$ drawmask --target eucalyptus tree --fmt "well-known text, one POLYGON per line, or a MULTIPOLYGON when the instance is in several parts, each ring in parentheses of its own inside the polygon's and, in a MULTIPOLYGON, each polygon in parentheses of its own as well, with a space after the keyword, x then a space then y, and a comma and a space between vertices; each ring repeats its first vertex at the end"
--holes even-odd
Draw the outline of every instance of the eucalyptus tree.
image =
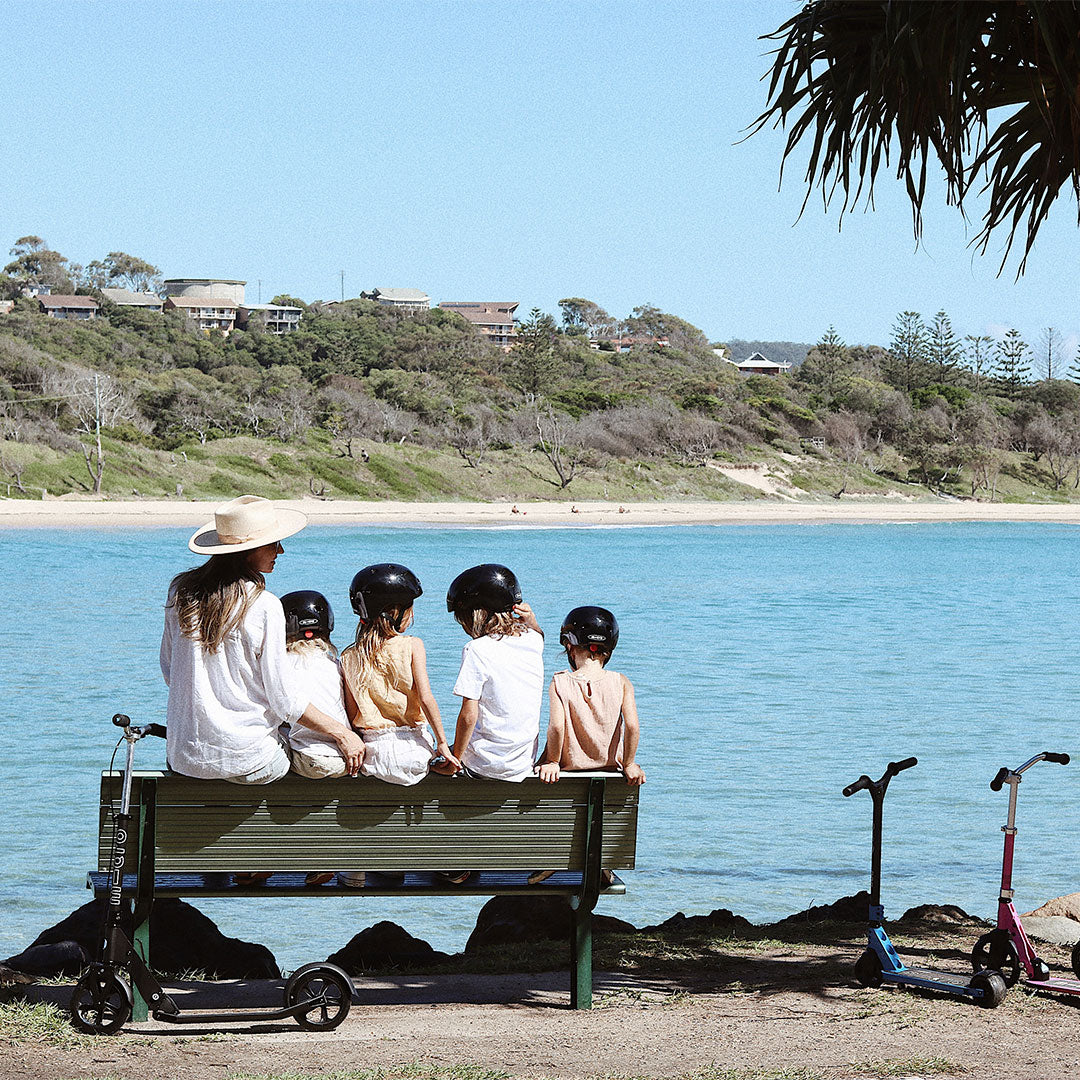
POLYGON ((841 215, 864 199, 872 206, 874 186, 883 167, 903 181, 912 207, 914 233, 920 239, 929 161, 936 160, 944 171, 948 202, 963 211, 971 193, 989 195, 980 230, 972 241, 982 253, 999 229, 1006 233, 1002 269, 1018 234, 1023 235, 1021 274, 1038 232, 1059 192, 1068 186, 1080 200, 1080 97, 1077 86, 1080 4, 1074 0, 999 0, 973 3, 960 0, 814 0, 765 38, 776 42, 766 107, 753 126, 753 132, 771 124, 788 130, 782 159, 786 161, 806 137, 811 150, 805 172, 806 200, 819 188, 826 207, 840 195, 841 215))

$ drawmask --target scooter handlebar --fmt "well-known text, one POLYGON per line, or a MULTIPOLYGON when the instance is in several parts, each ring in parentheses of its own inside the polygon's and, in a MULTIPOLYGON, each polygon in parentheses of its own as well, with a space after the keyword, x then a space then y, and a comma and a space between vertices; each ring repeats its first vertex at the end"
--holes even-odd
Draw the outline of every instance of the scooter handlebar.
POLYGON ((1010 770, 1006 767, 1002 767, 998 772, 990 783, 991 790, 996 792, 1001 790, 1005 780, 1008 775, 1010 770))
POLYGON ((145 735, 163 738, 167 738, 167 730, 165 726, 160 724, 152 723, 142 729, 145 735))
POLYGON ((1054 763, 1065 765, 1069 764, 1070 760, 1070 756, 1066 753, 1056 753, 1046 752, 1044 755, 1044 760, 1054 763))
POLYGON ((122 713, 118 713, 113 716, 112 721, 113 724, 120 727, 126 727, 131 725, 130 717, 122 713))
POLYGON ((859 791, 871 787, 872 781, 869 776, 864 774, 855 781, 844 788, 842 792, 844 797, 849 797, 859 791))
POLYGON ((164 725, 153 723, 140 727, 133 725, 131 719, 126 714, 118 713, 113 716, 112 721, 114 725, 125 728, 129 728, 141 737, 152 736, 163 738, 167 738, 167 730, 164 725))
POLYGON ((918 762, 916 757, 910 757, 897 762, 890 762, 888 766, 888 773, 893 776, 897 775, 900 772, 915 766, 918 762))

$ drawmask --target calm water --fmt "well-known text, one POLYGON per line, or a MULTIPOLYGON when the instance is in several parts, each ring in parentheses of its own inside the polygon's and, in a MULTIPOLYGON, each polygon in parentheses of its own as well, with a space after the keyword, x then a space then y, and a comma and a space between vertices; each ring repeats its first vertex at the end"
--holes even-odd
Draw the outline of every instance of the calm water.
MULTIPOLYGON (((457 707, 450 692, 464 638, 441 602, 450 579, 467 565, 496 560, 514 568, 548 635, 547 671, 562 665, 556 642, 560 616, 577 603, 602 603, 616 610, 623 630, 614 664, 636 683, 643 727, 640 760, 648 772, 639 825, 639 860, 626 897, 603 900, 599 910, 645 925, 676 912, 701 913, 725 906, 761 922, 864 888, 868 878, 870 798, 844 800, 839 789, 865 771, 878 776, 888 760, 915 754, 920 766, 895 780, 887 800, 884 901, 893 916, 915 903, 949 901, 979 915, 993 914, 1006 799, 987 788, 994 771, 1046 749, 1080 753, 1077 725, 1077 530, 1060 525, 935 525, 560 529, 310 528, 291 541, 269 583, 275 593, 314 587, 328 594, 338 616, 337 642, 347 644, 352 628, 346 585, 358 567, 376 561, 404 561, 425 583, 415 630, 426 642, 433 686, 451 730, 457 707)), ((0 532, 0 705, 0 782, 6 819, 0 856, 0 959, 88 899, 82 883, 94 860, 96 789, 115 740, 110 715, 123 710, 142 722, 162 719, 166 697, 156 661, 167 579, 191 564, 184 530, 40 531, 0 532)), ((462 948, 482 901, 468 898, 409 902, 344 900, 209 902, 200 905, 228 934, 265 942, 285 967, 324 957, 362 927, 388 917, 447 951, 462 948)), ((1073 767, 1038 765, 1021 788, 1016 882, 1022 911, 1077 887, 1080 761, 1073 767)), ((140 743, 138 766, 161 766, 162 745, 140 743)))

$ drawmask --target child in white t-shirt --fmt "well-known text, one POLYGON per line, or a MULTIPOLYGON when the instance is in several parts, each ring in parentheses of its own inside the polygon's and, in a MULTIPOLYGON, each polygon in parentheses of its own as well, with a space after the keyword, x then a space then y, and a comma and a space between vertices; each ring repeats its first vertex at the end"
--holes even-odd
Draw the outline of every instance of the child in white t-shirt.
MULTIPOLYGON (((452 750, 468 774, 484 778, 519 782, 532 775, 537 754, 544 678, 543 657, 543 635, 529 605, 522 602, 520 586, 511 570, 496 564, 484 564, 462 572, 449 587, 446 605, 471 639, 464 647, 454 694, 462 698, 452 750)), ((438 771, 451 771, 443 765, 438 771)))
MULTIPOLYGON (((308 700, 346 729, 350 728, 345 709, 343 676, 336 651, 330 640, 335 620, 330 604, 320 592, 301 590, 281 597, 286 623, 286 655, 294 682, 308 700)), ((342 777, 347 774, 347 766, 331 737, 300 724, 294 724, 289 728, 288 737, 292 771, 311 779, 342 777)), ((331 881, 336 875, 332 872, 311 872, 306 875, 305 885, 320 885, 331 881)))

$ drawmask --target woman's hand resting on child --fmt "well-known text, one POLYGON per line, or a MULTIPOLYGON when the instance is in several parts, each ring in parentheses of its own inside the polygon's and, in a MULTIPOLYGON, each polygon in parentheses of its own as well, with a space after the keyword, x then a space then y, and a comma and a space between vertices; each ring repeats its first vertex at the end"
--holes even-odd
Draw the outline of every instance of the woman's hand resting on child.
POLYGON ((554 783, 558 781, 560 777, 560 773, 559 764, 552 762, 540 764, 537 768, 537 774, 542 782, 547 783, 554 783))
POLYGON ((437 757, 433 760, 430 767, 433 772, 443 775, 453 776, 462 771, 462 764, 453 753, 447 742, 437 744, 437 757))

